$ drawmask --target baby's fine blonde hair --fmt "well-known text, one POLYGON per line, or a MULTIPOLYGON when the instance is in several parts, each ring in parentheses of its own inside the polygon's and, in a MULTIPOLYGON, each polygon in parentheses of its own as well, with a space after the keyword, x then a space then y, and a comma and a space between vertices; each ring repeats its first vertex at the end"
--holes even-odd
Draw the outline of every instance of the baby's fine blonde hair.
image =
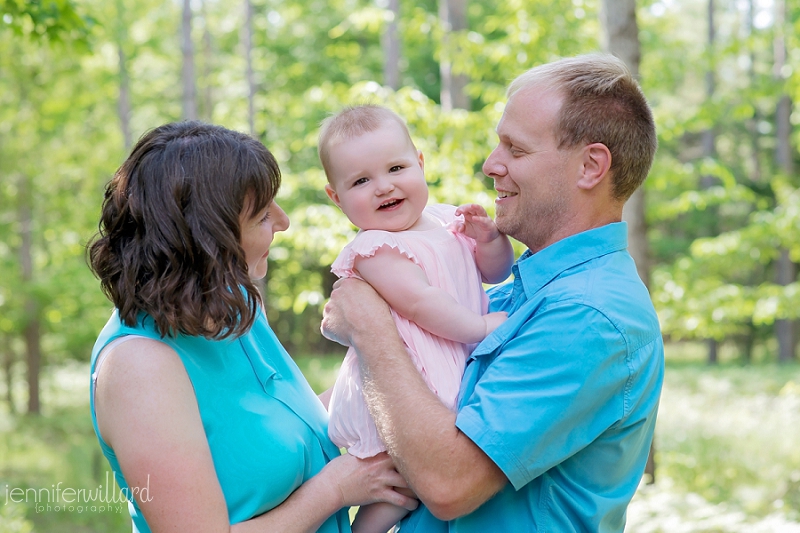
POLYGON ((401 126, 406 135, 411 146, 414 146, 406 122, 397 114, 388 108, 372 104, 363 104, 344 108, 338 113, 327 118, 321 123, 318 145, 318 155, 329 182, 331 178, 330 159, 331 149, 339 142, 377 130, 386 122, 393 121, 401 126))

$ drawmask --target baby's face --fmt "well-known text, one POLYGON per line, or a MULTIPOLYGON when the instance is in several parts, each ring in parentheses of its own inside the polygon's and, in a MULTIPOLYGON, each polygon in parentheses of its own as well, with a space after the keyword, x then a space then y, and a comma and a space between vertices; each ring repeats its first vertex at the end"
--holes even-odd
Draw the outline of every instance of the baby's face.
POLYGON ((379 129, 337 143, 330 148, 329 165, 330 184, 326 186, 326 192, 335 204, 340 207, 353 224, 361 229, 376 229, 388 231, 400 231, 412 229, 418 224, 428 199, 428 190, 424 175, 424 163, 422 154, 416 150, 402 127, 391 121, 387 121, 379 129))

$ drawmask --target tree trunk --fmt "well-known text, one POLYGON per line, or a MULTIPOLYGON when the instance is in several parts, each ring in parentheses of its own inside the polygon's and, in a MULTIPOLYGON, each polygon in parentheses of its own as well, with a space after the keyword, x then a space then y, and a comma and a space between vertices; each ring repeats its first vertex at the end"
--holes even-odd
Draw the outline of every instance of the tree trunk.
POLYGON ((440 95, 441 106, 444 111, 449 111, 453 109, 470 109, 470 100, 465 90, 467 84, 469 80, 465 74, 452 74, 453 48, 450 33, 467 30, 467 0, 439 0, 439 15, 444 31, 442 42, 442 51, 440 61, 441 88, 440 95))
MULTIPOLYGON (((752 173, 750 178, 753 183, 761 182, 763 174, 760 153, 760 136, 758 127, 761 117, 758 106, 754 104, 752 117, 747 121, 746 126, 750 136, 752 173)), ((754 349, 756 342, 757 328, 751 319, 747 325, 747 330, 741 348, 740 360, 743 365, 752 364, 754 349)), ((755 0, 748 0, 746 18, 745 22, 748 38, 752 37, 754 33, 755 0)), ((748 76, 750 80, 750 85, 754 87, 757 83, 756 60, 755 48, 751 48, 749 53, 750 63, 748 70, 748 76)))
MULTIPOLYGON (((791 118, 793 104, 790 95, 783 93, 779 99, 776 112, 776 163, 786 176, 792 176, 794 172, 793 151, 791 143, 791 135, 792 131, 791 118)), ((778 343, 778 357, 780 362, 789 362, 794 360, 797 340, 797 320, 780 319, 775 321, 775 332, 778 343)), ((775 52, 774 71, 775 78, 780 81, 784 80, 783 68, 786 62, 787 50, 784 32, 788 13, 788 5, 785 1, 776 3, 776 26, 778 30, 774 48, 775 52)), ((782 248, 776 267, 776 282, 780 285, 786 286, 794 282, 797 277, 797 269, 791 258, 787 249, 782 248)))
MULTIPOLYGON (((701 138, 703 158, 716 158, 716 133, 713 126, 702 132, 701 138)), ((714 0, 708 0, 707 9, 707 45, 712 59, 715 43, 714 0)), ((713 99, 715 91, 715 74, 712 60, 706 72, 706 97, 709 102, 713 99)), ((707 351, 707 362, 712 365, 717 364, 719 359, 718 354, 718 341, 714 339, 706 339, 707 351)), ((717 177, 709 175, 703 175, 700 180, 700 189, 708 189, 715 185, 717 177)), ((710 226, 706 228, 707 237, 717 233, 716 228, 710 226)), ((717 216, 712 216, 713 220, 717 220, 717 216)))
MULTIPOLYGON (((758 107, 754 105, 753 115, 751 119, 747 121, 747 129, 750 134, 752 155, 751 159, 753 168, 751 180, 759 183, 762 179, 762 168, 760 154, 760 135, 758 129, 758 124, 761 120, 761 116, 758 107)), ((750 65, 748 71, 751 87, 757 86, 756 59, 755 49, 751 48, 749 56, 750 58, 750 65)), ((748 5, 747 18, 746 22, 748 37, 752 36, 754 26, 755 0, 749 0, 748 5)))
POLYGON ((201 113, 200 117, 209 122, 213 122, 213 107, 214 109, 212 74, 215 54, 214 53, 211 33, 209 29, 210 25, 207 14, 207 0, 203 0, 201 7, 202 15, 204 19, 203 44, 203 84, 201 113))
POLYGON ((40 403, 40 381, 41 359, 39 306, 34 294, 30 291, 33 281, 33 210, 32 206, 33 196, 31 179, 27 176, 21 174, 19 185, 19 217, 21 244, 20 249, 20 262, 22 273, 22 283, 26 292, 24 304, 25 318, 23 333, 26 355, 28 391, 28 414, 39 414, 41 410, 40 403))
POLYGON ((643 282, 649 289, 650 285, 650 274, 651 266, 649 244, 647 238, 646 205, 646 195, 643 187, 639 187, 626 203, 623 210, 623 218, 628 224, 629 250, 636 264, 638 273, 643 282))
POLYGON ((707 355, 707 363, 710 365, 716 365, 719 361, 719 343, 714 339, 706 339, 707 355))
MULTIPOLYGON (((639 67, 641 56, 635 0, 602 0, 600 11, 602 34, 602 48, 624 61, 635 78, 639 79, 639 67)), ((649 290, 650 280, 650 254, 647 236, 646 207, 646 194, 642 185, 626 203, 623 212, 623 219, 628 223, 629 237, 629 250, 636 264, 639 275, 645 285, 649 290)), ((646 484, 656 483, 655 438, 651 445, 645 469, 646 484)))
POLYGON ((753 355, 757 332, 755 325, 751 320, 748 325, 744 340, 742 344, 741 363, 745 365, 752 363, 753 355))
POLYGON ((124 148, 126 153, 130 150, 133 144, 130 123, 131 108, 130 99, 130 86, 126 55, 124 49, 124 45, 127 40, 127 29, 124 5, 122 0, 117 0, 117 44, 119 79, 119 90, 118 109, 121 131, 123 136, 124 148))
POLYGON ((12 414, 16 413, 16 407, 13 396, 13 381, 14 353, 8 343, 8 339, 4 339, 4 345, 5 347, 3 357, 3 367, 5 376, 6 394, 6 399, 10 413, 12 414))
POLYGON ((400 19, 400 4, 399 0, 388 0, 388 9, 391 15, 391 19, 387 22, 385 31, 382 37, 382 42, 384 54, 384 84, 396 91, 400 86, 400 70, 399 66, 401 50, 398 23, 400 19))
POLYGON ((191 0, 184 0, 183 4, 182 27, 182 54, 183 58, 182 73, 183 94, 182 105, 183 118, 187 120, 193 120, 197 119, 196 89, 195 81, 194 50, 192 38, 192 17, 191 0))
MULTIPOLYGON (((635 0, 603 0, 601 7, 601 24, 604 30, 602 34, 602 46, 604 50, 623 60, 635 77, 639 78, 639 66, 641 57, 635 0)), ((629 251, 636 262, 638 274, 649 289, 650 277, 650 256, 647 238, 646 207, 646 195, 643 187, 640 187, 626 203, 623 213, 623 219, 629 224, 629 251)))
POLYGON ((254 101, 256 90, 252 60, 253 37, 252 24, 253 8, 251 0, 244 0, 244 7, 245 17, 243 29, 243 45, 246 63, 246 80, 248 91, 248 125, 250 134, 255 136, 255 106, 254 101))
MULTIPOLYGON (((242 45, 245 58, 246 69, 245 73, 248 95, 248 110, 247 115, 249 132, 251 136, 257 137, 255 115, 255 97, 257 89, 255 81, 254 71, 252 58, 253 54, 253 5, 251 0, 244 0, 244 19, 242 35, 242 45)), ((265 311, 267 307, 267 290, 269 271, 266 276, 254 282, 261 295, 265 311)))
MULTIPOLYGON (((796 320, 780 319, 775 321, 775 332, 778 343, 778 358, 781 363, 793 362, 795 358, 796 336, 796 320)), ((776 278, 777 283, 784 286, 794 282, 797 276, 797 270, 789 255, 789 251, 784 248, 777 262, 776 274, 776 278)))
POLYGON ((639 78, 639 67, 641 56, 641 52, 636 15, 636 0, 603 0, 600 7, 601 25, 603 29, 601 46, 604 50, 623 60, 636 78, 639 78))

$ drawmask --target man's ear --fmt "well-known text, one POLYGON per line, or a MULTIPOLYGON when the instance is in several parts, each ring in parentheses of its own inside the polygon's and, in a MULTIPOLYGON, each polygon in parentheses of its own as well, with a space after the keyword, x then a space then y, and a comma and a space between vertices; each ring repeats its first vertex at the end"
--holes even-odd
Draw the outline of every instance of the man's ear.
POLYGON ((330 184, 325 184, 325 191, 327 195, 331 200, 336 205, 341 208, 341 204, 339 200, 339 196, 334 189, 330 184))
POLYGON ((583 148, 582 172, 577 184, 580 189, 591 190, 605 179, 610 179, 608 176, 611 164, 611 156, 609 148, 601 143, 592 143, 583 148))

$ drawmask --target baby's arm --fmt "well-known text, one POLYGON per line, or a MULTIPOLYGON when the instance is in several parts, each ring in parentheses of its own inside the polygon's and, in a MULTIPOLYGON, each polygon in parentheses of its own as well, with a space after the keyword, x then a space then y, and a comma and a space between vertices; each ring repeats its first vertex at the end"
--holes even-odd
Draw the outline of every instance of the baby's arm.
POLYGON ((509 276, 514 259, 514 251, 507 236, 499 232, 495 223, 482 206, 475 204, 466 204, 457 208, 456 215, 464 215, 464 222, 459 223, 456 227, 458 231, 474 239, 477 243, 476 252, 476 263, 482 275, 484 283, 499 283, 503 281, 509 276))
POLYGON ((445 291, 430 284, 423 270, 412 261, 395 249, 385 246, 377 251, 374 256, 357 258, 354 265, 363 279, 369 283, 387 302, 397 313, 437 336, 467 344, 479 342, 504 321, 507 313, 491 313, 487 315, 481 315, 470 310, 461 305, 445 291))

